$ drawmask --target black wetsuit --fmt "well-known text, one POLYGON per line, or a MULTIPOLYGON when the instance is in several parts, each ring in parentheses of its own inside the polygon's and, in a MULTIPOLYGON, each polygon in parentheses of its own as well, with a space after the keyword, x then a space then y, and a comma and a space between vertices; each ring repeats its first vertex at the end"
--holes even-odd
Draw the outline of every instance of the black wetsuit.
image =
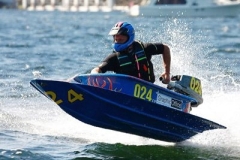
MULTIPOLYGON (((153 65, 151 61, 152 55, 158 55, 163 53, 164 49, 164 45, 160 43, 150 43, 134 42, 131 51, 115 52, 114 52, 108 56, 103 60, 103 62, 99 67, 104 74, 107 71, 112 71, 116 73, 125 74, 137 77, 148 81, 153 83, 155 80, 155 78, 153 70, 153 65), (138 75, 138 71, 135 58, 134 58, 137 46, 139 46, 138 44, 141 44, 142 47, 141 47, 145 54, 146 60, 147 58, 148 67, 150 71, 150 77, 152 78, 147 78, 147 75, 143 73, 141 78, 138 75), (128 70, 124 69, 121 67, 120 66, 119 55, 125 55, 123 54, 128 55, 129 59, 132 63, 132 66, 128 66, 129 69, 128 70)), ((143 68, 139 67, 141 68, 140 70, 143 68)), ((138 48, 139 51, 139 47, 138 48)))

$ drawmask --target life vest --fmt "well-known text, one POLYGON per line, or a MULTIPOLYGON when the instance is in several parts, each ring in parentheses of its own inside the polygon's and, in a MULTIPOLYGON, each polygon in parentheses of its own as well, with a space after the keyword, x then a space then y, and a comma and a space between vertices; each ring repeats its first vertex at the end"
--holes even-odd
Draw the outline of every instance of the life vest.
POLYGON ((140 42, 136 41, 135 41, 133 45, 133 47, 134 47, 132 52, 128 53, 119 52, 117 55, 120 66, 120 73, 121 73, 137 77, 142 79, 153 83, 155 81, 155 77, 153 71, 153 67, 152 63, 148 61, 145 53, 144 48, 140 42))

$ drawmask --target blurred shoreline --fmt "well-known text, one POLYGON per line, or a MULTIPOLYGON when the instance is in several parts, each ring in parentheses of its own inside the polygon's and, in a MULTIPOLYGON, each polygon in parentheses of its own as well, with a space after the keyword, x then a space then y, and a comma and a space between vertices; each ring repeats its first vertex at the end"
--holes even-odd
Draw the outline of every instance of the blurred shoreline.
POLYGON ((120 0, 96 0, 92 1, 88 0, 87 1, 75 0, 0 0, 0 10, 1 8, 8 9, 13 9, 34 10, 47 10, 51 11, 56 10, 77 11, 86 10, 90 11, 95 10, 90 8, 95 8, 96 11, 97 10, 126 10, 126 8, 131 7, 129 6, 140 4, 142 0, 126 0, 128 1, 120 0))

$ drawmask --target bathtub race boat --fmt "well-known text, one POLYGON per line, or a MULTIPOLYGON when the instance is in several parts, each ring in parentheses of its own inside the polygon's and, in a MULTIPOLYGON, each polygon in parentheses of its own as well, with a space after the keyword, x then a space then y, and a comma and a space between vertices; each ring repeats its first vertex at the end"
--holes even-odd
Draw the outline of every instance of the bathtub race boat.
POLYGON ((178 142, 186 140, 197 134, 208 130, 217 129, 225 129, 226 127, 206 119, 190 114, 191 108, 196 107, 202 103, 203 103, 202 94, 201 81, 197 78, 185 75, 173 76, 171 81, 166 88, 156 85, 134 77, 126 75, 109 73, 103 74, 81 74, 73 77, 65 81, 34 79, 29 83, 45 96, 53 101, 63 109, 66 113, 87 124, 98 127, 122 132, 150 138, 168 142, 178 142))

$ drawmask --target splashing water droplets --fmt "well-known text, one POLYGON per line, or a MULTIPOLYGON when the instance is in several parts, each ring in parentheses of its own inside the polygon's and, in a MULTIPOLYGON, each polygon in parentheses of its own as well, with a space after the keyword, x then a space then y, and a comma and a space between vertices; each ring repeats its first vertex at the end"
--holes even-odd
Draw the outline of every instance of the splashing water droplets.
POLYGON ((167 24, 166 31, 165 31, 168 35, 169 36, 169 40, 168 42, 171 49, 172 59, 172 71, 176 74, 195 74, 197 69, 195 65, 195 60, 199 58, 198 54, 200 50, 198 46, 196 46, 195 40, 191 30, 188 25, 188 24, 176 19, 172 20, 174 21, 168 21, 167 24))

